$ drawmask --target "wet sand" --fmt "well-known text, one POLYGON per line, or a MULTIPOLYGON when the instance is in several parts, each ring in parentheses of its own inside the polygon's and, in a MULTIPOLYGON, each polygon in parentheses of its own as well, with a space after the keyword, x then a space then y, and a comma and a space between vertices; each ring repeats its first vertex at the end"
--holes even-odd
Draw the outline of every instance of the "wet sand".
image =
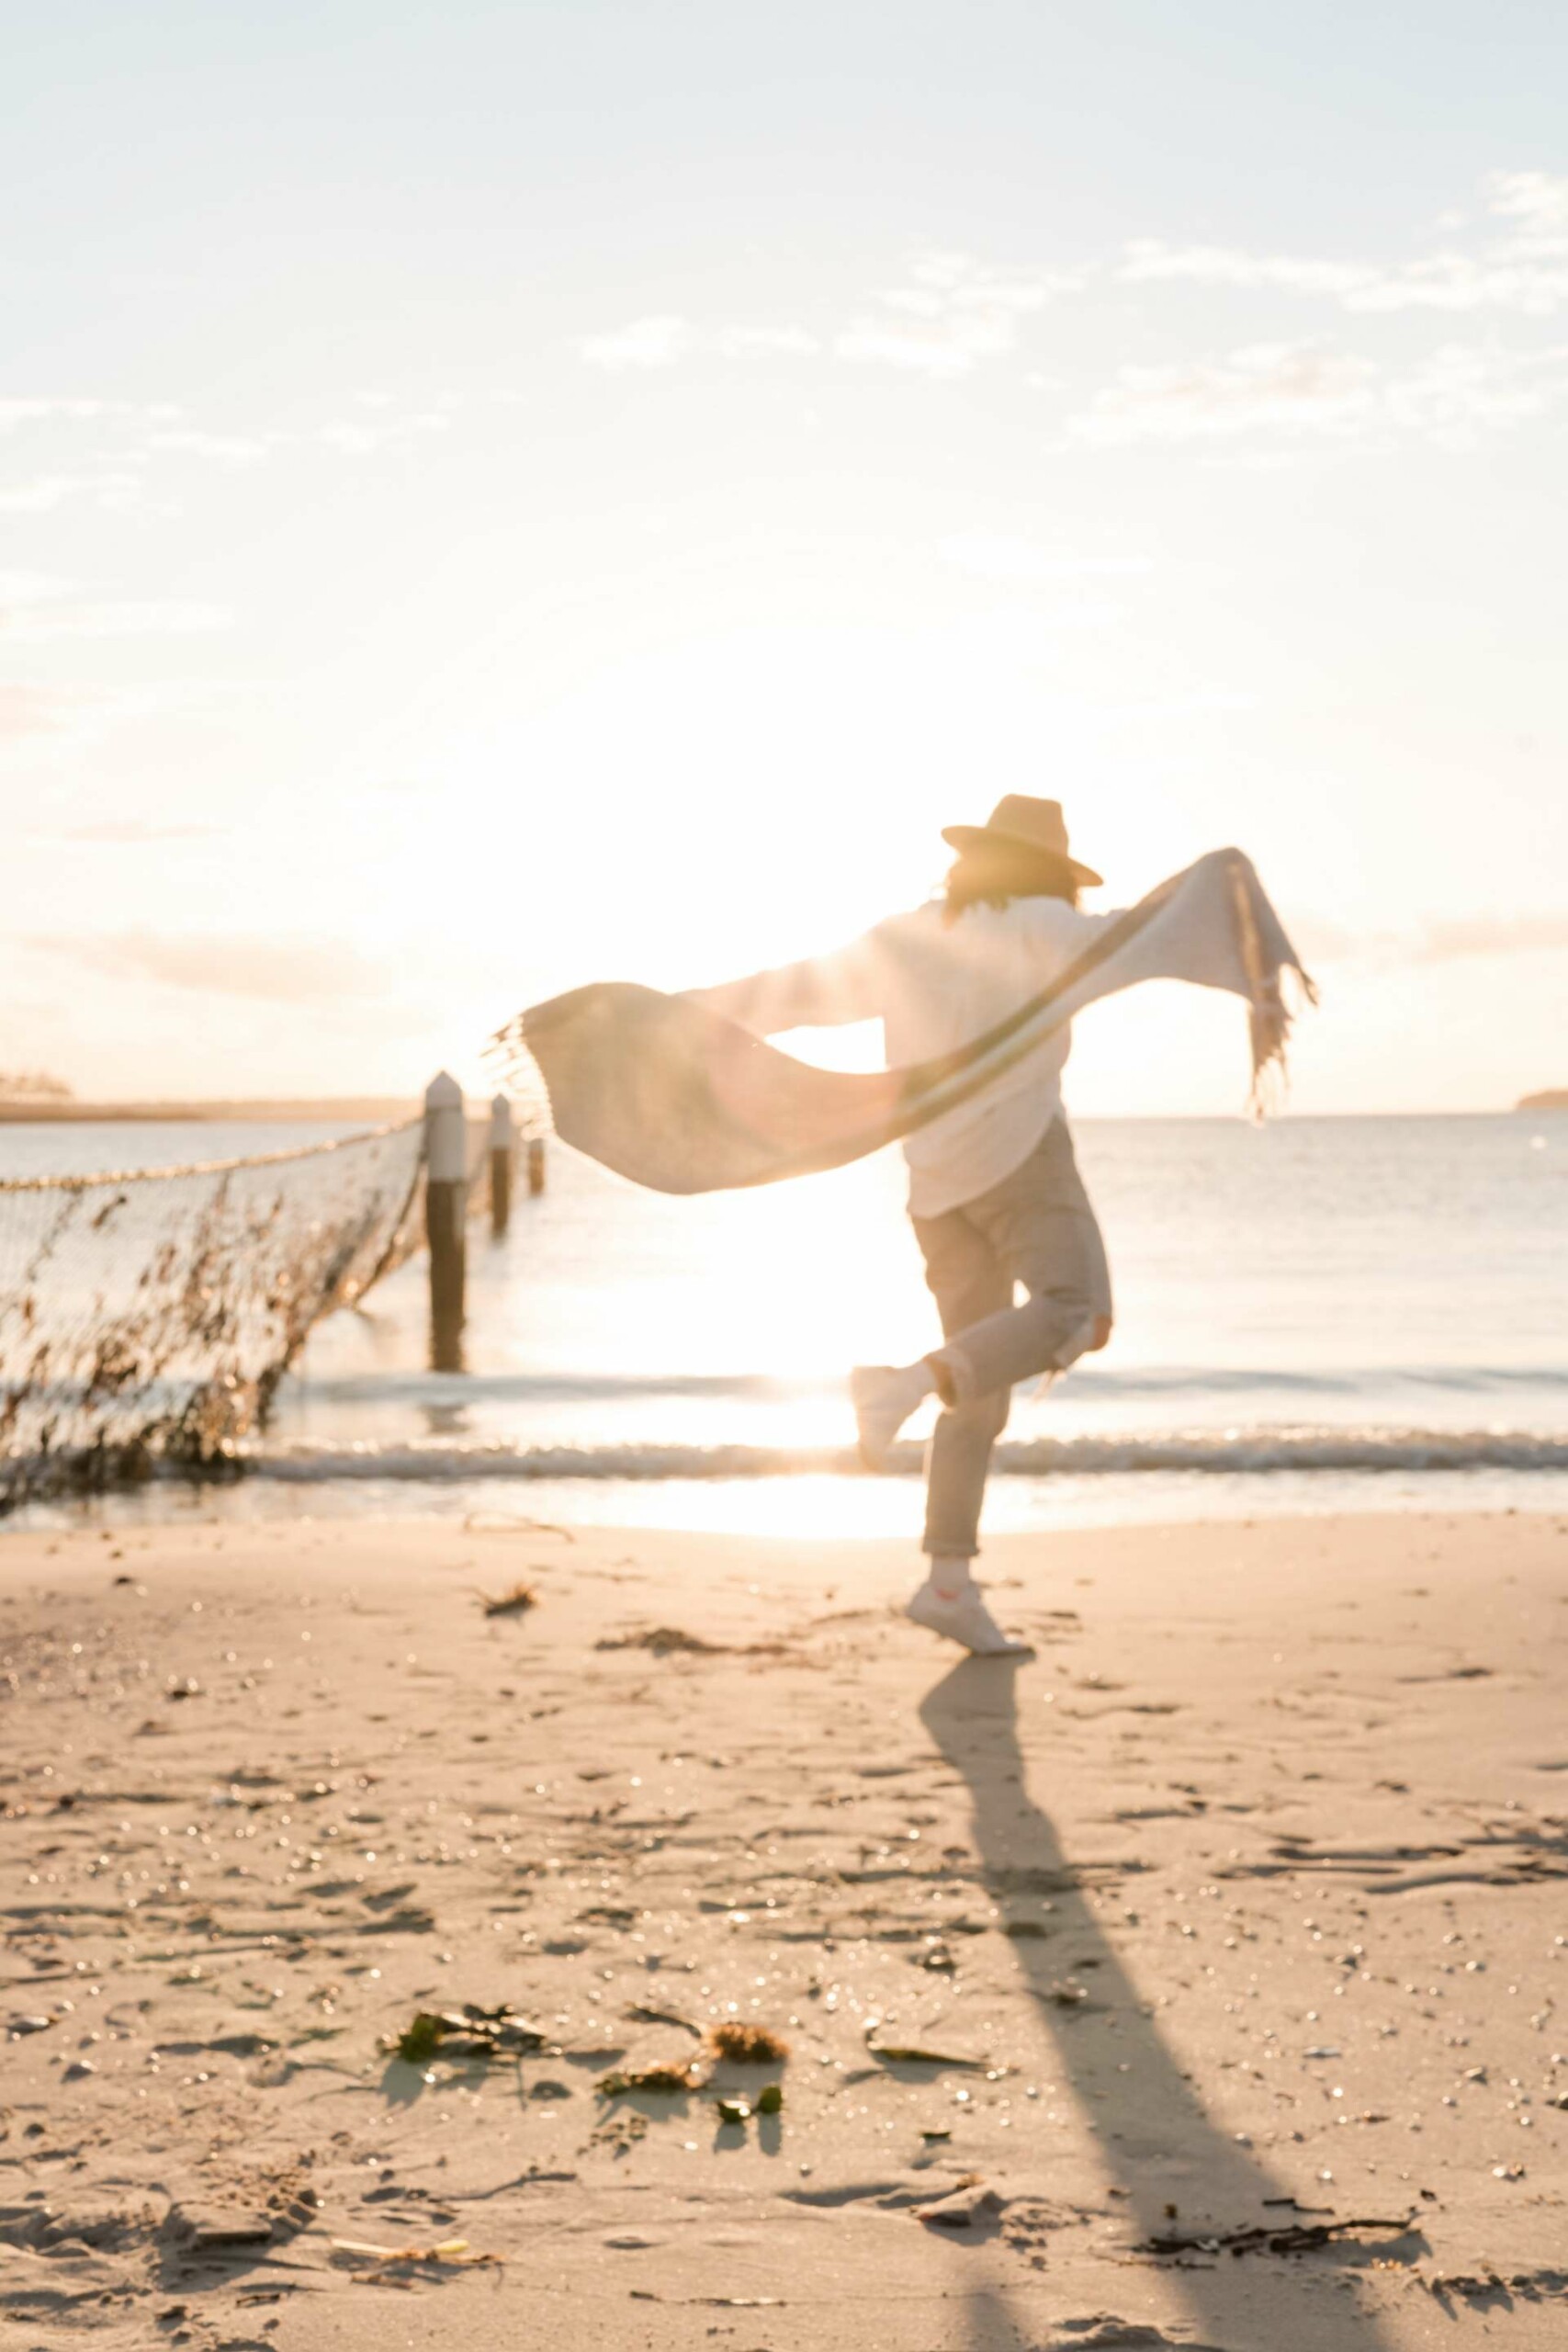
POLYGON ((506 1523, 204 1527, 0 1538, 6 2066, 0 2099, 0 2301, 8 2345, 230 2347, 719 2346, 719 2352, 984 2352, 1060 2346, 1319 2352, 1568 2343, 1568 1516, 1325 1520, 1008 1538, 987 1555, 1003 1613, 1039 1643, 1032 1663, 957 1662, 890 1611, 911 1566, 902 1545, 755 1542, 506 1523), (493 2057, 388 2052, 417 2013, 506 2007, 493 2057), (713 2057, 707 2037, 723 2021, 760 2024, 790 2046, 761 2065, 713 2057), (604 2076, 690 2068, 684 2090, 600 2092, 604 2076), (491 1618, 479 1600, 522 1578, 536 1606, 491 1618), (442 2247, 417 2264, 356 2249, 442 2247))

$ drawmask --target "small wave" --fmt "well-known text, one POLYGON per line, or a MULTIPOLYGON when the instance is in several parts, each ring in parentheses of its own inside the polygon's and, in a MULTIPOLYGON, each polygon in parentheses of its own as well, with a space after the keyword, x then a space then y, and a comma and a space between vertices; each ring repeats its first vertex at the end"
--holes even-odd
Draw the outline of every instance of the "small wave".
MULTIPOLYGON (((994 1467, 1006 1476, 1121 1475, 1148 1472, 1244 1473, 1327 1471, 1568 1470, 1568 1435, 1514 1431, 1283 1428, 1130 1436, 1093 1435, 1001 1442, 994 1467)), ((464 1479, 711 1480, 810 1475, 863 1475, 856 1455, 842 1449, 666 1444, 520 1446, 502 1441, 462 1443, 435 1440, 382 1443, 302 1442, 237 1455, 234 1466, 274 1480, 446 1480, 464 1479)), ((920 1468, 921 1449, 906 1444, 894 1450, 893 1468, 910 1475, 920 1468)))
POLYGON ((679 1400, 770 1403, 842 1393, 843 1380, 739 1374, 699 1374, 570 1372, 436 1374, 412 1370, 303 1376, 295 1385, 315 1402, 457 1406, 515 1403, 545 1404, 679 1400))
MULTIPOLYGON (((438 1374, 411 1369, 303 1375, 294 1385, 299 1394, 320 1403, 443 1406, 689 1400, 762 1404, 842 1395, 843 1374, 687 1374, 618 1372, 560 1372, 438 1374)), ((1064 1379, 1063 1393, 1083 1402, 1267 1396, 1285 1400, 1337 1397, 1382 1398, 1423 1390, 1473 1396, 1568 1389, 1568 1368, 1440 1364, 1365 1367, 1345 1372, 1213 1365, 1155 1365, 1118 1370, 1081 1362, 1064 1379)))

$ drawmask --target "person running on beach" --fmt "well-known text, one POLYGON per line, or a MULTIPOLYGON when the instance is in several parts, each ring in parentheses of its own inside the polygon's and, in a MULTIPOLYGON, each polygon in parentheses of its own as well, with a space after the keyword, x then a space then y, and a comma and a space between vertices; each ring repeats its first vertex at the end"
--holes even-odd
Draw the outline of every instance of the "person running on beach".
MULTIPOLYGON (((998 1625, 972 1576, 991 1448, 1006 1424, 1014 1384, 1061 1370, 1108 1342, 1113 1323, 1110 1275, 1100 1227, 1078 1172, 1060 1090, 1071 1029, 1063 1025, 977 1095, 906 1136, 909 1213, 944 1333, 944 1345, 911 1364, 858 1367, 850 1377, 863 1459, 881 1469, 902 1426, 933 1392, 942 1403, 927 1457, 926 1577, 906 1606, 913 1621, 979 1655, 1026 1655, 998 1625)), ((842 950, 687 995, 760 1036, 880 1018, 888 1068, 926 1061, 971 1043, 1045 987, 1118 918, 1081 910, 1078 893, 1102 877, 1072 857, 1058 802, 1010 794, 983 826, 950 826, 942 836, 958 853, 940 898, 885 922, 842 950)))

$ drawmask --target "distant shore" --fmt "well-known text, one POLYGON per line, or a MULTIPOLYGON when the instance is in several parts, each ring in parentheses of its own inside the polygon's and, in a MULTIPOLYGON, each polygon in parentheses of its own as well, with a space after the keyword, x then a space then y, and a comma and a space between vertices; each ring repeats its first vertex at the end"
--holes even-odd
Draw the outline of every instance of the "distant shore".
POLYGON ((421 1106, 410 1098, 320 1098, 246 1099, 201 1102, 161 1101, 96 1102, 39 1097, 0 1101, 0 1124, 55 1124, 177 1122, 236 1122, 281 1123, 314 1120, 382 1125, 414 1116, 421 1106))
POLYGON ((1568 1088, 1547 1090, 1527 1095, 1519 1100, 1517 1109, 1520 1112, 1568 1110, 1568 1088))

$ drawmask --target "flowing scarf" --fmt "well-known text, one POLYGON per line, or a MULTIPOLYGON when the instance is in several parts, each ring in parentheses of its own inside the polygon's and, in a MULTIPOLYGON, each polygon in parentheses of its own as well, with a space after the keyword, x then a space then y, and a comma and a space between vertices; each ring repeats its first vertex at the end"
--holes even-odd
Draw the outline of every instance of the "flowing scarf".
POLYGON ((629 983, 593 983, 525 1010, 492 1037, 490 1055, 521 1108, 526 1132, 548 1132, 637 1183, 677 1195, 750 1186, 839 1167, 897 1140, 971 1099, 1093 1001, 1161 977, 1233 992, 1249 1004, 1253 1110, 1261 1114, 1271 1079, 1282 1072, 1291 1017, 1281 982, 1289 968, 1310 1003, 1316 994, 1248 858, 1232 847, 1210 854, 1160 885, 1103 932, 1049 984, 1002 1022, 953 1053, 872 1075, 834 1072, 799 1062, 703 1006, 629 983))

